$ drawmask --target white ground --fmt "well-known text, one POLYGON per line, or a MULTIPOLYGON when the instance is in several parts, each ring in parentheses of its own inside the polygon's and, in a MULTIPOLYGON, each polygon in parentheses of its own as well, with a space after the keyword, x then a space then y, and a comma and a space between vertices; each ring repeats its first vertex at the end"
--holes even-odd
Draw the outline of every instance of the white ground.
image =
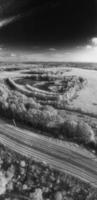
POLYGON ((82 69, 73 68, 70 72, 65 72, 65 75, 73 75, 80 76, 86 79, 87 80, 87 84, 86 85, 84 89, 83 87, 83 89, 79 91, 78 96, 77 98, 72 101, 69 105, 69 107, 71 107, 74 111, 74 109, 78 109, 80 110, 80 109, 84 112, 88 113, 92 113, 96 115, 97 115, 97 71, 92 70, 88 70, 82 69))

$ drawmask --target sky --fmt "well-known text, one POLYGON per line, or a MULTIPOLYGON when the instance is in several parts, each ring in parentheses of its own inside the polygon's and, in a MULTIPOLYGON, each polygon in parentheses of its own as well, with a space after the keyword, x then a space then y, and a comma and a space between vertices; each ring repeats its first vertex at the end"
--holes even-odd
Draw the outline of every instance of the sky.
POLYGON ((97 0, 32 0, 0 0, 0 61, 38 61, 73 62, 97 62, 97 0))

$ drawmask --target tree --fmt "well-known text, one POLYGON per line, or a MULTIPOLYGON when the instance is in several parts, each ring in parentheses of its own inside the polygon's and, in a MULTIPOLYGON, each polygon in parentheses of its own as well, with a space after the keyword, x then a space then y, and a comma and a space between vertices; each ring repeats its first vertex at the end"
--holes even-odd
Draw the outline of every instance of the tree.
POLYGON ((61 191, 60 193, 59 191, 55 193, 54 200, 63 200, 63 196, 61 191))
POLYGON ((42 191, 41 189, 36 189, 32 196, 32 200, 43 200, 42 191))
POLYGON ((90 142, 94 142, 95 144, 95 137, 94 132, 91 127, 92 126, 90 126, 86 123, 82 121, 81 121, 79 122, 78 122, 77 126, 76 135, 79 139, 79 141, 86 143, 84 144, 89 144, 90 142))

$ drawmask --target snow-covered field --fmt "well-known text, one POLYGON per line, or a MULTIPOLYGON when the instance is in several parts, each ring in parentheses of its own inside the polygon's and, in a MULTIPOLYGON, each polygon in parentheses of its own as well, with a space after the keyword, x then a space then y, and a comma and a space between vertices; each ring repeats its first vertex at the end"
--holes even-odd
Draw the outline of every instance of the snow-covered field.
POLYGON ((78 95, 75 99, 71 100, 73 101, 69 103, 68 107, 69 107, 74 110, 75 109, 86 113, 97 115, 97 71, 93 70, 86 69, 82 69, 72 68, 71 71, 67 72, 65 72, 65 75, 68 76, 74 75, 76 76, 80 76, 86 79, 87 83, 83 89, 79 91, 77 95, 78 95))

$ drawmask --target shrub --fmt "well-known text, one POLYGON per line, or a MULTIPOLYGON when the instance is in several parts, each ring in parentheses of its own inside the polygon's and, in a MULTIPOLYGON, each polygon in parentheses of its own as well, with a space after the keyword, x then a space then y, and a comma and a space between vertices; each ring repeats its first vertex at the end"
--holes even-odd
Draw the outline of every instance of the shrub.
POLYGON ((56 200, 63 200, 63 197, 62 192, 56 192, 54 198, 56 200))
POLYGON ((42 108, 40 107, 42 106, 38 103, 32 98, 27 98, 25 102, 25 106, 27 110, 35 108, 36 109, 42 108))
POLYGON ((78 121, 67 119, 67 117, 61 117, 57 110, 51 106, 45 105, 47 106, 44 106, 38 103, 37 102, 34 98, 29 98, 19 92, 11 90, 8 90, 8 88, 2 84, 0 86, 0 114, 1 114, 8 117, 12 119, 13 118, 17 120, 25 123, 31 125, 31 126, 40 130, 45 131, 49 134, 52 134, 53 137, 61 138, 62 137, 63 139, 67 138, 73 141, 79 142, 92 147, 95 146, 95 137, 94 132, 90 126, 86 123, 83 121, 78 121))
POLYGON ((72 121, 74 120, 70 121, 68 120, 64 122, 63 129, 62 128, 63 134, 65 137, 73 139, 75 141, 80 142, 86 144, 88 144, 92 142, 93 143, 95 143, 95 136, 93 131, 91 127, 86 123, 82 121, 72 121))
POLYGON ((78 140, 85 143, 86 144, 90 144, 88 143, 94 142, 95 144, 95 136, 93 131, 91 127, 92 126, 90 126, 86 123, 82 121, 80 121, 81 122, 78 122, 77 127, 76 136, 80 139, 78 140))

